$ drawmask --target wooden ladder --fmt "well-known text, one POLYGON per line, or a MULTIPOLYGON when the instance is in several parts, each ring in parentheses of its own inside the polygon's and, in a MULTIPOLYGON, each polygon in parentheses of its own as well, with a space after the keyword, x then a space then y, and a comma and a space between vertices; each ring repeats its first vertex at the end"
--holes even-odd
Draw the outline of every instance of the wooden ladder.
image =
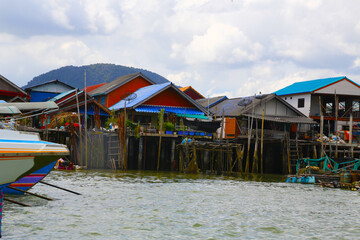
POLYGON ((119 145, 119 141, 117 135, 113 135, 115 136, 110 136, 108 142, 108 157, 107 161, 109 166, 114 169, 116 169, 116 166, 119 166, 119 150, 120 152, 119 145))
POLYGON ((290 171, 292 171, 288 174, 296 173, 296 166, 297 162, 300 157, 299 150, 299 145, 297 139, 290 139, 288 135, 286 137, 287 145, 288 161, 290 165, 290 171))

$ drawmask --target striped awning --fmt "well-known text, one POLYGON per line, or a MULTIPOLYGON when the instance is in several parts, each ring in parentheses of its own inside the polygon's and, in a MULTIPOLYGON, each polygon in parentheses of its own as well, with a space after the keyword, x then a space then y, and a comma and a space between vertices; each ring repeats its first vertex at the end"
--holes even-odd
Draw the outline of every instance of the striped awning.
POLYGON ((207 116, 203 115, 187 114, 177 114, 177 116, 182 117, 189 118, 200 119, 204 119, 208 120, 209 118, 207 116))
POLYGON ((146 105, 142 105, 135 108, 135 111, 138 112, 157 113, 161 111, 161 109, 164 109, 164 112, 167 113, 171 113, 179 115, 180 114, 187 115, 191 115, 204 116, 204 113, 201 111, 195 108, 185 108, 179 107, 159 106, 154 106, 146 105))

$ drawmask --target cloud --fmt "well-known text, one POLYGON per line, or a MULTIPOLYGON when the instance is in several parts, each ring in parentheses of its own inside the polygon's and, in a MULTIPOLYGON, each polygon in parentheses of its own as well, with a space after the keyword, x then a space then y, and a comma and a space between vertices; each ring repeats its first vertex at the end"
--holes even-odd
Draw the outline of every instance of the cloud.
POLYGON ((175 85, 183 87, 189 86, 193 84, 200 79, 200 75, 197 73, 183 72, 179 72, 181 73, 174 74, 170 74, 166 76, 166 78, 174 83, 175 85))
POLYGON ((76 1, 66 0, 43 1, 39 0, 24 1, 16 0, 0 0, 0 50, 2 54, 0 61, 0 73, 18 84, 23 85, 37 75, 65 65, 79 65, 103 62, 143 68, 158 73, 183 86, 190 85, 204 95, 227 94, 234 97, 247 96, 260 92, 269 93, 296 81, 344 75, 357 82, 360 82, 360 46, 358 42, 360 35, 360 22, 357 11, 360 7, 359 1, 349 0, 344 5, 342 1, 306 0, 279 1, 267 0, 201 0, 197 1, 187 0, 164 1, 156 0, 105 0, 101 1, 83 0, 76 1))
POLYGON ((174 57, 181 56, 187 64, 218 63, 238 63, 250 61, 250 62, 255 61, 261 56, 262 46, 258 43, 253 43, 237 28, 233 26, 221 23, 212 24, 203 35, 195 35, 192 40, 188 45, 174 44, 172 47, 173 51, 170 56, 174 57))

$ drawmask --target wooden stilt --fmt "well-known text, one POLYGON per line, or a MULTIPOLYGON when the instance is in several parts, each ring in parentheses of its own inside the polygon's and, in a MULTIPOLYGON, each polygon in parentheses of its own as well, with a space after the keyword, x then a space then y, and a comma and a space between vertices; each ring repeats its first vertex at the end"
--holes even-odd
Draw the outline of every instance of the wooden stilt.
MULTIPOLYGON (((339 103, 338 96, 336 94, 336 89, 335 92, 335 116, 334 133, 337 138, 338 138, 338 131, 337 127, 338 123, 338 107, 339 103)), ((335 150, 335 158, 338 158, 338 141, 336 141, 335 150)))
POLYGON ((352 139, 353 135, 352 137, 353 123, 353 116, 354 115, 350 114, 350 119, 349 134, 349 143, 351 147, 351 157, 354 157, 354 149, 352 145, 352 139))
POLYGON ((252 169, 252 173, 258 173, 258 122, 256 118, 256 136, 254 149, 253 164, 252 169))
POLYGON ((160 163, 161 149, 162 133, 163 121, 164 113, 164 109, 161 109, 160 116, 160 123, 159 142, 158 156, 157 167, 157 171, 159 171, 160 163))
POLYGON ((264 135, 264 110, 263 108, 262 115, 262 121, 261 136, 261 174, 263 174, 263 151, 264 135))
POLYGON ((139 145, 138 160, 138 170, 141 170, 142 168, 143 151, 143 146, 144 138, 142 137, 140 137, 139 141, 139 145))
POLYGON ((174 138, 171 142, 171 164, 170 162, 171 166, 170 167, 171 171, 173 171, 175 167, 175 140, 174 138))
POLYGON ((2 215, 3 207, 4 195, 2 190, 0 187, 0 239, 2 236, 1 228, 2 226, 2 215))
POLYGON ((209 152, 210 151, 206 150, 204 152, 204 164, 203 166, 204 170, 211 170, 209 164, 209 152))
POLYGON ((323 135, 324 119, 323 115, 321 115, 320 118, 320 136, 321 148, 321 152, 320 156, 323 157, 324 155, 324 148, 323 135))

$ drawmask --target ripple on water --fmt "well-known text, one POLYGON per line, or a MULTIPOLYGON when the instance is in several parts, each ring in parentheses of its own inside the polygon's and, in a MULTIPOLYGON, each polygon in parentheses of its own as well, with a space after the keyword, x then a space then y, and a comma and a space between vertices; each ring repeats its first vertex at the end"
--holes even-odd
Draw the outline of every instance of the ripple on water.
POLYGON ((54 171, 45 180, 84 194, 79 196, 38 184, 32 191, 56 199, 50 202, 32 197, 20 196, 15 200, 35 206, 29 209, 6 203, 4 208, 3 231, 4 238, 15 239, 260 239, 288 239, 299 238, 320 239, 357 238, 360 233, 360 225, 356 211, 359 200, 359 193, 334 189, 323 189, 319 186, 284 183, 282 176, 264 176, 262 180, 268 182, 260 182, 258 177, 253 181, 245 181, 241 178, 221 176, 189 175, 173 173, 139 172, 90 171, 62 172, 54 171))

